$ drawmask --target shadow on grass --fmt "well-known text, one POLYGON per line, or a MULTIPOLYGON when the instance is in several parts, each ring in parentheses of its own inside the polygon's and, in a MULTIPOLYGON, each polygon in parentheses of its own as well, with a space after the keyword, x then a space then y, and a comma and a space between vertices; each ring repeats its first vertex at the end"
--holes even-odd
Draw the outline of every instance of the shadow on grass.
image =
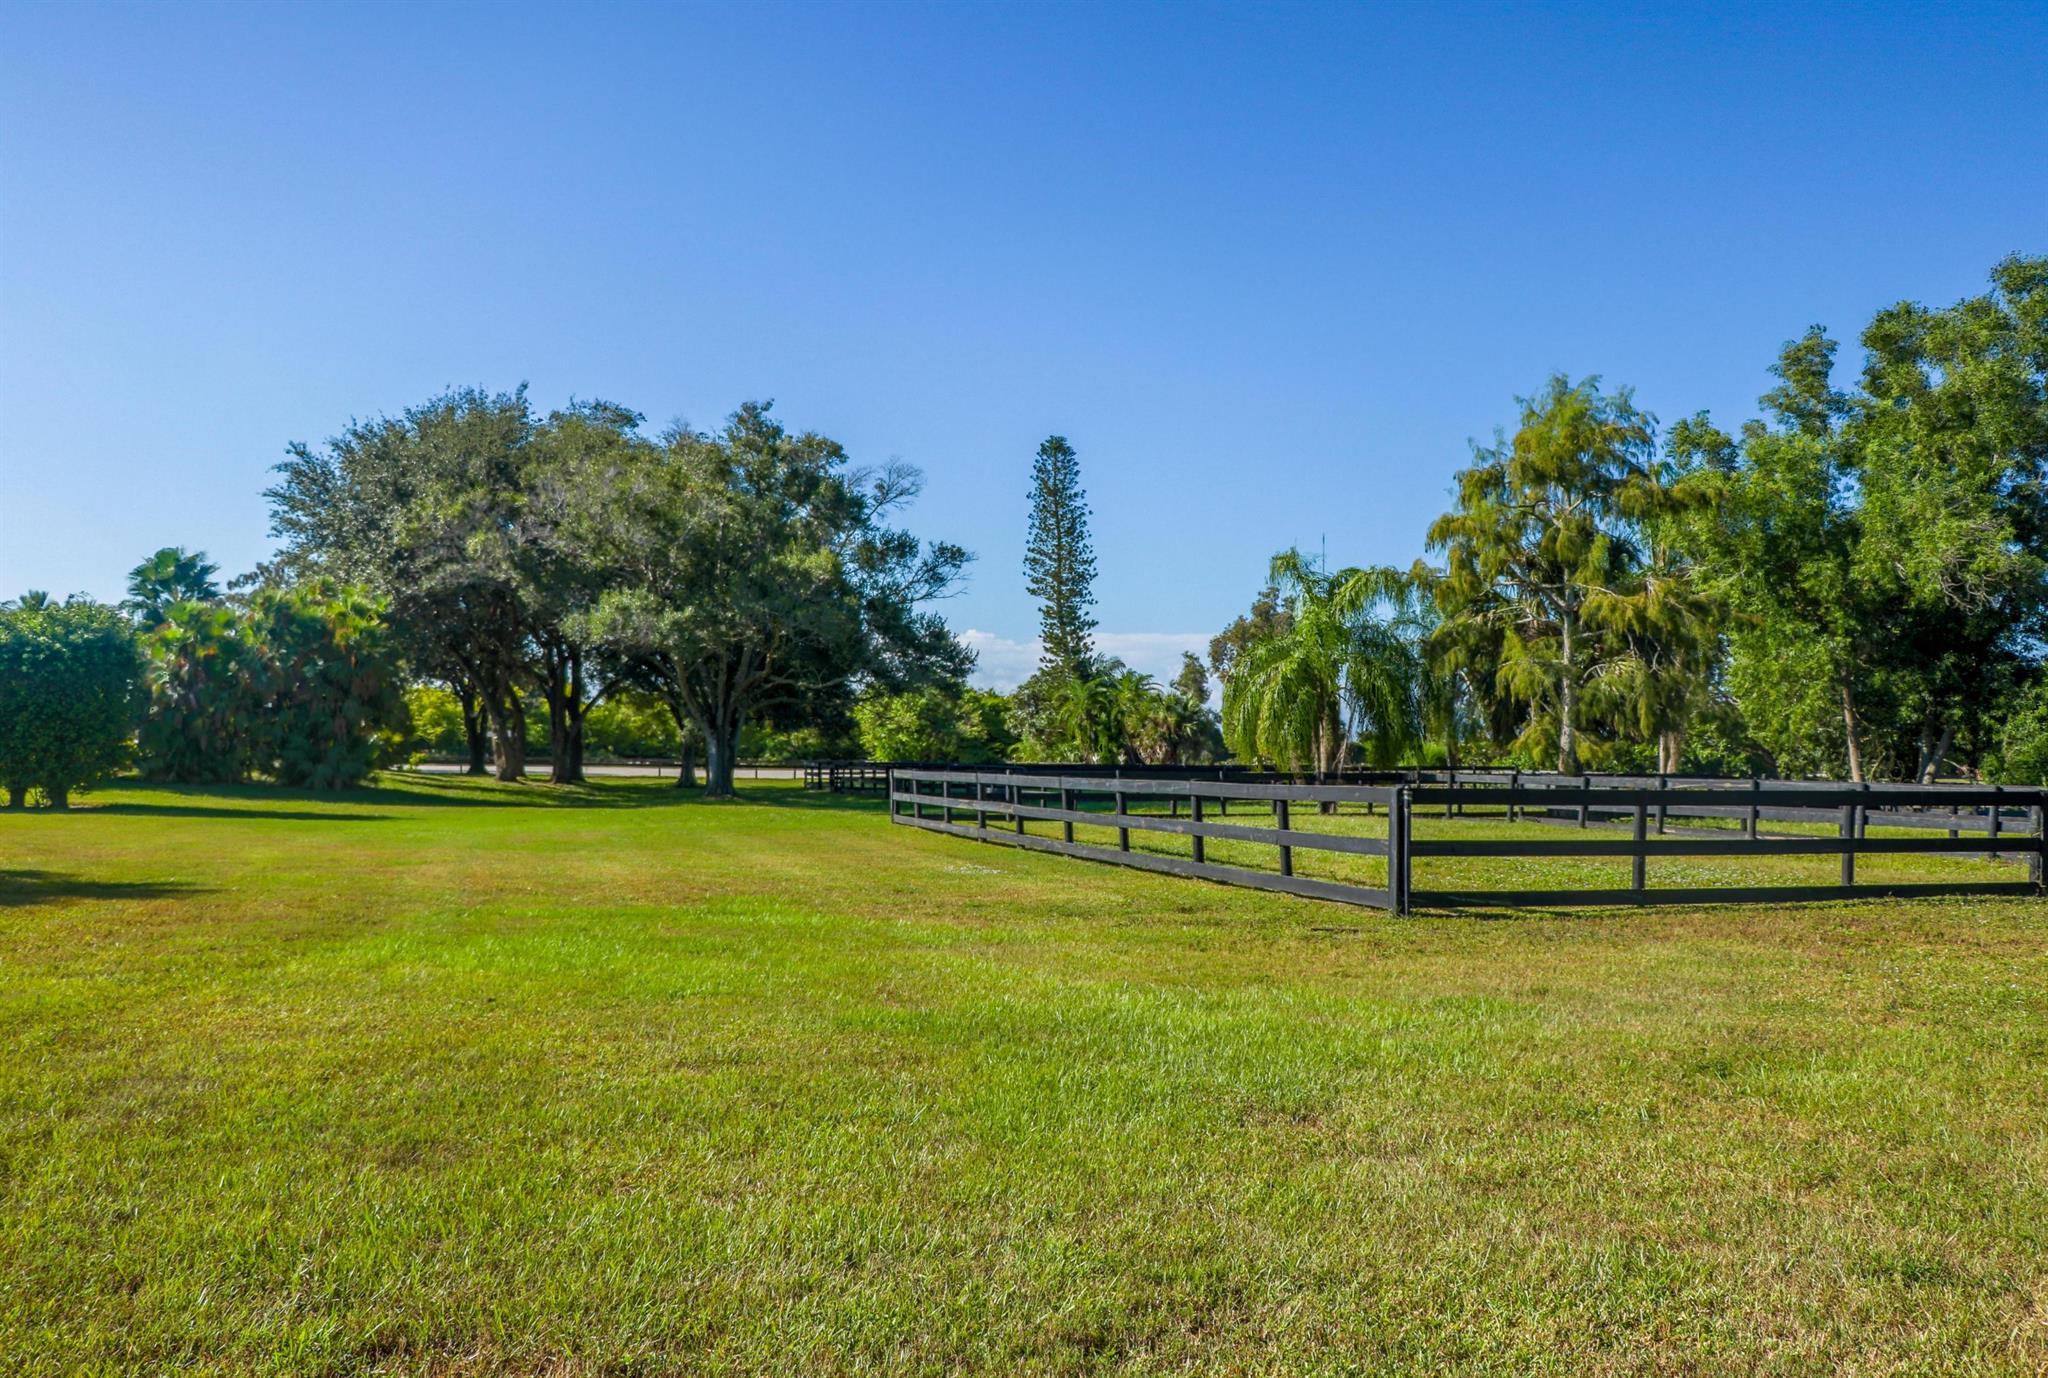
POLYGON ((93 807, 90 812, 102 815, 171 818, 203 818, 264 821, 348 822, 369 821, 389 821, 391 814, 281 809, 258 807, 237 808, 194 804, 112 803, 93 807))
POLYGON ((738 802, 783 809, 835 812, 870 812, 881 818, 887 818, 887 807, 883 796, 838 794, 793 788, 775 790, 759 789, 750 791, 742 781, 738 789, 738 802))
POLYGON ((206 887, 172 881, 101 881, 61 872, 24 869, 0 869, 0 908, 11 908, 76 899, 113 900, 139 900, 176 897, 205 893, 206 887))

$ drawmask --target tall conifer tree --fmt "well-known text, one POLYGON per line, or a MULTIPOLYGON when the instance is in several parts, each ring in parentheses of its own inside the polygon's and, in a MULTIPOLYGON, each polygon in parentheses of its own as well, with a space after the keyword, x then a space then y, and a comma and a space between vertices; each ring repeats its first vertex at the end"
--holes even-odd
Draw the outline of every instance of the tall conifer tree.
POLYGON ((1041 669, 1063 676, 1086 675, 1094 657, 1090 633, 1096 624, 1088 610, 1094 602, 1092 587, 1096 569, 1088 527, 1088 511, 1076 454, 1063 436, 1053 435, 1040 445, 1033 467, 1031 505, 1025 562, 1028 591, 1041 600, 1041 669))

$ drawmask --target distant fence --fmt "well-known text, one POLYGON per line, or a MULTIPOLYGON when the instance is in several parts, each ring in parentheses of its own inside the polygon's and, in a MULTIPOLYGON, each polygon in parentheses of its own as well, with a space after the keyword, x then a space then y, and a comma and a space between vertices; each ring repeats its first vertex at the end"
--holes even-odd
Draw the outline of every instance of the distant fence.
POLYGON ((1406 772, 1407 782, 1321 784, 1183 775, 883 766, 892 821, 932 831, 1203 879, 1387 909, 1671 904, 2038 893, 2042 881, 2045 790, 2013 787, 1808 784, 1781 782, 1537 776, 1503 772, 1406 772), (1630 861, 1628 887, 1531 889, 1413 888, 1416 858, 1604 858, 1630 861), (1840 859, 1838 884, 1652 885, 1649 862, 1667 858, 1831 855, 1840 859), (1629 835, 1561 838, 1417 838, 1413 820, 1440 809, 1444 815, 1629 825, 1629 835), (1858 881, 1858 857, 1933 855, 2024 861, 2025 880, 1858 881), (1295 874, 1295 854, 1304 850, 1386 858, 1385 883, 1374 886, 1295 874), (1297 813, 1340 808, 1347 804, 1386 814, 1384 838, 1296 827, 1297 813), (1273 846, 1272 869, 1212 861, 1204 844, 1213 839, 1273 846), (1168 834, 1188 839, 1187 856, 1131 849, 1132 833, 1168 834), (1764 822, 1831 826, 1833 835, 1762 836, 1764 822), (1115 830, 1115 845, 1075 840, 1076 824, 1115 830), (1947 831, 1946 837, 1871 836, 1871 826, 1947 831), (1269 816, 1265 824, 1226 821, 1232 804, 1269 816), (1060 824, 1058 837, 1025 831, 1031 821, 1060 824), (1169 813, 1134 812, 1132 807, 1165 802, 1169 813))

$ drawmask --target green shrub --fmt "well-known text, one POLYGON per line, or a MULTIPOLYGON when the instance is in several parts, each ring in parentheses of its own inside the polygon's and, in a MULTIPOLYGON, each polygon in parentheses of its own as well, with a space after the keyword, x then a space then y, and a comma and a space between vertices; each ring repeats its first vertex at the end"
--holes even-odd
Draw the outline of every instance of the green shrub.
POLYGON ((681 739, 670 711, 657 696, 640 690, 621 690, 590 711, 584 723, 585 751, 594 756, 616 758, 673 758, 679 754, 681 739))
POLYGON ((318 581, 294 588, 259 590, 244 613, 218 604, 184 601, 162 610, 160 623, 143 640, 149 657, 149 707, 139 737, 143 771, 152 778, 193 783, 237 783, 260 773, 294 786, 328 789, 359 783, 381 760, 404 750, 394 730, 404 720, 395 664, 380 604, 356 590, 318 581))
POLYGON ((2048 682, 2037 682, 2011 700, 1997 739, 1997 750, 1985 764, 1987 775, 1999 784, 2048 785, 2048 682))
POLYGON ((126 762, 133 729, 140 664, 131 629, 114 609, 85 601, 0 612, 0 785, 6 789, 10 806, 20 807, 30 791, 40 791, 53 807, 66 808, 72 791, 101 779, 126 762))
POLYGON ((318 581, 288 589, 265 589, 253 597, 247 619, 262 658, 264 710, 256 719, 255 749, 266 770, 284 784, 319 789, 341 788, 363 781, 379 762, 384 736, 403 719, 394 655, 382 616, 383 604, 358 590, 318 581))

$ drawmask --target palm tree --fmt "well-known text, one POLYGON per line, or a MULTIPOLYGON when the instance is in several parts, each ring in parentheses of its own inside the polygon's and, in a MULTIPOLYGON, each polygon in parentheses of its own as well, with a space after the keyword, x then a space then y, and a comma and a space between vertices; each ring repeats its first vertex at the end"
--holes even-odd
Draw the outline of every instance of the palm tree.
POLYGON ((1076 744, 1085 760, 1099 764, 1114 763, 1121 758, 1125 739, 1122 716, 1123 698, 1119 691, 1118 679, 1107 675, 1074 675, 1064 686, 1059 705, 1059 719, 1068 739, 1076 744))
POLYGON ((49 610, 57 605, 47 590, 30 589, 18 598, 0 604, 0 611, 36 612, 49 610))
POLYGON ((210 603, 220 599, 220 589, 213 579, 219 567, 206 559, 204 552, 187 552, 183 547, 165 547, 156 552, 132 570, 128 582, 129 598, 123 605, 145 631, 162 625, 171 606, 184 602, 210 603))
POLYGON ((1333 778, 1352 739, 1361 740, 1373 765, 1396 765, 1419 745, 1422 660, 1413 621, 1417 590, 1411 578, 1387 567, 1349 568, 1329 574, 1292 548, 1273 558, 1270 575, 1294 614, 1290 627, 1245 649, 1225 687, 1223 721, 1226 742, 1240 758, 1309 765, 1319 781, 1333 778))

